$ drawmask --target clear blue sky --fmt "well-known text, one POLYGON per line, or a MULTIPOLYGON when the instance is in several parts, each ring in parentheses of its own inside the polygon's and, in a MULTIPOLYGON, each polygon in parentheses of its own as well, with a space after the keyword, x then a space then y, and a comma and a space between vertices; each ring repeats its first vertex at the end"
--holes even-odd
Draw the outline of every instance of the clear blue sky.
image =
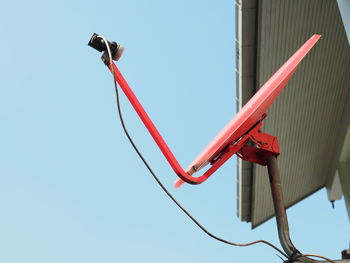
MULTIPOLYGON (((13 1, 2 2, 0 19, 2 39, 0 43, 1 64, 0 115, 1 126, 0 177, 0 263, 24 263, 161 262, 175 263, 182 262, 281 262, 273 250, 262 245, 245 248, 238 248, 219 243, 204 234, 170 202, 153 180, 128 143, 118 122, 111 76, 100 60, 100 54, 88 47, 87 43, 92 33, 96 32, 125 45, 126 50, 119 64, 121 70, 182 165, 187 166, 198 153, 235 114, 235 13, 233 1, 52 1, 13 1)), ((239 221, 236 216, 236 158, 229 162, 206 183, 200 186, 186 186, 175 192, 173 185, 176 177, 123 96, 122 103, 127 124, 132 135, 153 168, 180 201, 212 232, 229 240, 241 243, 263 238, 279 245, 274 219, 252 231, 249 224, 239 221)), ((323 190, 288 210, 292 238, 299 249, 306 253, 317 253, 337 259, 349 240, 349 224, 343 201, 337 202, 334 211, 326 200, 326 194, 323 190)))

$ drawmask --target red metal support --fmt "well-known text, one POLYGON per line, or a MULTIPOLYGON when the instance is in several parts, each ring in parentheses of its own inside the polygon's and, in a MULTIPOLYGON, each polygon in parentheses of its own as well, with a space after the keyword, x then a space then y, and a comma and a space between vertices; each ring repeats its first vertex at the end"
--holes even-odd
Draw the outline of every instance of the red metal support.
POLYGON ((252 146, 247 144, 242 147, 237 153, 238 156, 243 159, 250 162, 257 163, 261 165, 267 165, 267 160, 272 156, 276 156, 280 154, 279 146, 277 137, 264 133, 260 130, 262 123, 261 121, 256 127, 249 132, 249 139, 254 142, 257 147, 252 146))
POLYGON ((208 178, 202 177, 193 177, 187 174, 182 168, 159 132, 150 118, 137 98, 122 75, 117 67, 113 61, 109 67, 110 71, 113 73, 116 80, 125 94, 128 99, 140 118, 158 146, 161 151, 176 174, 183 180, 188 183, 193 184, 200 184, 208 178), (113 69, 111 67, 112 65, 113 69))

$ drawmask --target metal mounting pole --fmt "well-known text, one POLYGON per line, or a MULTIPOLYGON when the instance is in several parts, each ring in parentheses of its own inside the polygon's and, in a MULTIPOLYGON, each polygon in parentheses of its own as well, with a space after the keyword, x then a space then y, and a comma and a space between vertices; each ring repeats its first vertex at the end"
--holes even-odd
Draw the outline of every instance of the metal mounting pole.
POLYGON ((282 246, 285 252, 290 256, 298 254, 301 254, 295 247, 290 239, 288 221, 285 208, 281 183, 279 169, 278 170, 277 157, 273 156, 268 158, 267 165, 272 195, 274 206, 279 237, 282 246))
MULTIPOLYGON (((294 262, 293 259, 297 258, 297 260, 306 263, 324 263, 328 261, 313 260, 313 259, 305 257, 299 257, 303 254, 298 250, 297 250, 290 239, 288 221, 286 211, 284 204, 283 194, 279 171, 276 156, 272 156, 267 159, 267 165, 272 196, 277 224, 279 239, 283 249, 290 258, 290 262, 294 262)), ((342 263, 350 263, 350 261, 346 260, 332 260, 333 262, 342 263)))
MULTIPOLYGON (((275 212, 276 219, 278 231, 279 239, 283 249, 289 257, 293 258, 302 255, 295 247, 292 242, 290 238, 288 222, 286 211, 284 204, 283 194, 279 171, 277 161, 277 156, 270 156, 267 161, 267 165, 271 190, 275 212)), ((307 262, 316 262, 310 259, 304 258, 299 258, 300 261, 307 262)))

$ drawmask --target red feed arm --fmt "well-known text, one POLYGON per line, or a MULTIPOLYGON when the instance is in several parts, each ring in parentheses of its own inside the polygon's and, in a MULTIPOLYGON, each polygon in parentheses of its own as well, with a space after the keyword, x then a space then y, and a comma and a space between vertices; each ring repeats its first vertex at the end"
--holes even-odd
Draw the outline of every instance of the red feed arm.
POLYGON ((184 181, 190 184, 199 184, 205 181, 210 175, 203 175, 199 177, 193 177, 186 173, 177 160, 164 140, 157 129, 152 121, 135 95, 122 75, 116 65, 112 62, 113 69, 109 67, 109 68, 113 75, 114 71, 115 78, 128 99, 151 135, 161 151, 176 174, 184 181))

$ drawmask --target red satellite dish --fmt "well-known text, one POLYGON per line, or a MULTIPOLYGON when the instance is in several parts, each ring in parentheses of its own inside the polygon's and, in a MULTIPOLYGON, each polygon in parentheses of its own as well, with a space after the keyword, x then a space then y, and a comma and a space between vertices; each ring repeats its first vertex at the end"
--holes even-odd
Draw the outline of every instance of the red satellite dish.
MULTIPOLYGON (((299 48, 284 64, 259 90, 237 114, 221 131, 213 140, 198 156, 185 171, 180 165, 142 106, 114 63, 106 63, 106 56, 102 56, 106 65, 109 67, 115 78, 151 135, 174 171, 180 178, 175 184, 176 188, 180 186, 185 182, 192 184, 200 184, 210 177, 216 170, 234 154, 246 160, 264 165, 266 164, 266 160, 270 155, 279 155, 279 150, 277 138, 263 133, 259 130, 263 120, 266 116, 266 112, 269 107, 278 96, 293 74, 301 61, 321 37, 320 35, 314 35, 299 48), (198 177, 194 177, 191 175, 210 163, 212 165, 204 174, 198 177), (259 147, 254 147, 247 144, 250 139, 259 147)), ((100 51, 106 50, 106 46, 101 46, 98 35, 94 34, 90 40, 89 45, 100 51)), ((118 45, 114 42, 116 49, 118 51, 118 45)))
POLYGON ((239 138, 249 130, 254 125, 259 121, 287 83, 295 71, 297 67, 302 60, 319 39, 321 35, 314 35, 275 73, 243 107, 235 116, 220 132, 213 140, 198 156, 189 166, 186 172, 192 174, 200 169, 210 162, 226 145, 233 142, 239 138))

